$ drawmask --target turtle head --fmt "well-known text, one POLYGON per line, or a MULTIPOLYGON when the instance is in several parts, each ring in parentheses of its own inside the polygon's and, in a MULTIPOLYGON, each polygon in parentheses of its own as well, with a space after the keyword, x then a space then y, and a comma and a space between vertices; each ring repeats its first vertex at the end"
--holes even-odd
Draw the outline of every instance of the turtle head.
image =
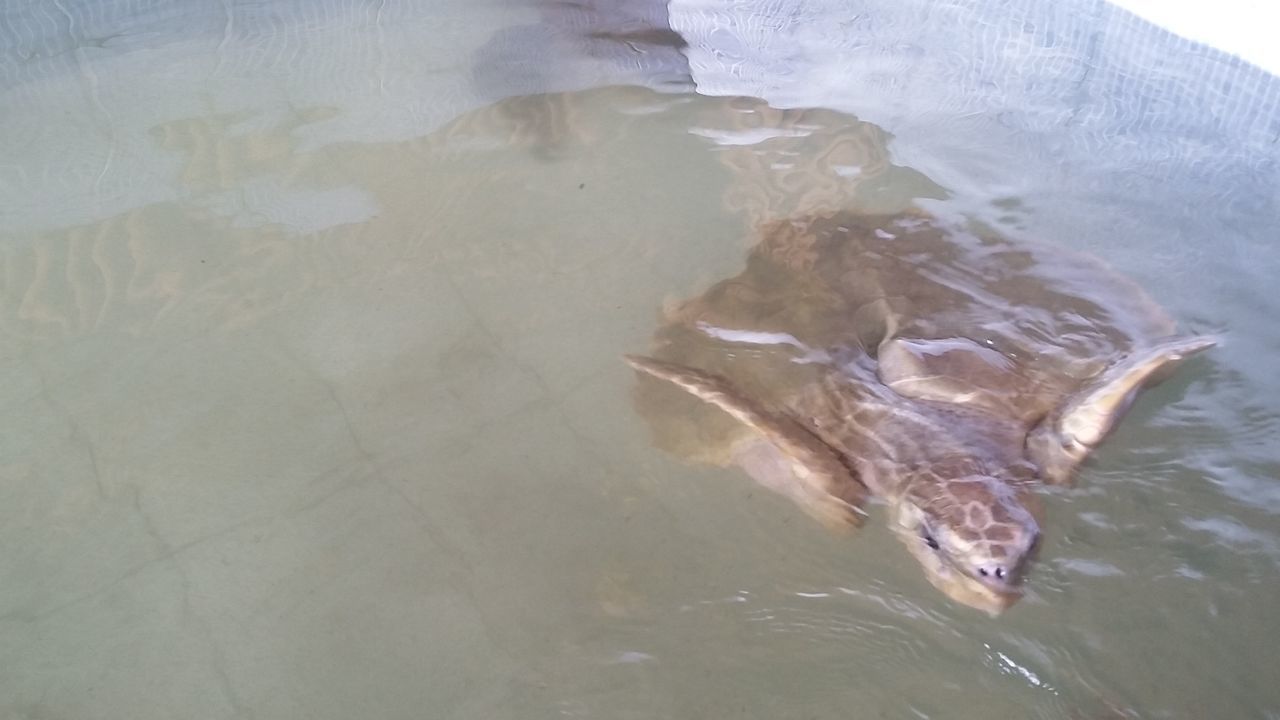
POLYGON ((897 506, 897 531, 934 585, 956 601, 996 614, 1020 598, 1022 576, 1038 544, 1039 525, 1027 505, 1007 482, 980 474, 950 479, 923 478, 909 485, 897 506))

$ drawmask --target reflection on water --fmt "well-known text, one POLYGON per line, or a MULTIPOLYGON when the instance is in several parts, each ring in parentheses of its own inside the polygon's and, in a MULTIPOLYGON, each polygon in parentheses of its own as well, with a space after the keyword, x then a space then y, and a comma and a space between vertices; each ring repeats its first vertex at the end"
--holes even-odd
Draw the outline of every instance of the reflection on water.
POLYGON ((879 3, 851 20, 822 3, 735 4, 714 12, 694 3, 374 4, 333 1, 182 8, 129 2, 21 4, 0 10, 0 160, 3 502, 0 508, 0 708, 13 717, 421 717, 720 717, 906 716, 955 717, 1252 717, 1280 711, 1268 664, 1276 624, 1268 608, 1279 578, 1275 352, 1275 149, 1269 142, 1275 83, 1206 53, 1187 54, 1097 5, 879 3), (956 607, 934 593, 882 527, 837 538, 731 473, 688 466, 655 452, 631 407, 623 351, 644 348, 664 299, 694 296, 739 271, 759 225, 809 211, 897 212, 920 203, 947 222, 978 216, 1011 238, 1089 250, 1146 289, 1193 332, 1220 331, 1229 341, 1211 359, 1146 395, 1070 490, 1052 492, 1030 596, 996 621, 956 607), (1235 88, 1184 79, 1231 70, 1235 88))

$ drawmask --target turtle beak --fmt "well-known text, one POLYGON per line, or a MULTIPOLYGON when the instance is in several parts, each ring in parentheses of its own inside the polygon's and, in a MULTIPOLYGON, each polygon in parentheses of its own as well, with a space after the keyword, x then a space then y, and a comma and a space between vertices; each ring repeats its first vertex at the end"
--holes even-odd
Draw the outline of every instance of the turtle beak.
POLYGON ((920 564, 929 582, 936 588, 953 601, 987 613, 992 616, 998 615, 1018 601, 1023 595, 1016 576, 1008 577, 1007 582, 995 583, 980 582, 977 572, 971 574, 964 569, 944 559, 916 532, 899 526, 898 531, 907 548, 920 564))

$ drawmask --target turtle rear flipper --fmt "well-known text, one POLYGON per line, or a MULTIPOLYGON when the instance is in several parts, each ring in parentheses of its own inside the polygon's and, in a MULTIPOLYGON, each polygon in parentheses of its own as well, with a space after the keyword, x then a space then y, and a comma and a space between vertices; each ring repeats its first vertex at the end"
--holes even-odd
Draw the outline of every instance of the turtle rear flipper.
POLYGON ((1172 339, 1131 353, 1104 371, 1085 387, 1065 399, 1058 409, 1046 417, 1028 436, 1027 449, 1030 459, 1038 465, 1043 479, 1051 483, 1065 483, 1072 472, 1117 424, 1142 388, 1159 382, 1167 377, 1186 359, 1216 345, 1216 339, 1205 337, 1172 339))
POLYGON ((724 378, 679 365, 645 357, 628 355, 625 359, 635 369, 673 384, 721 410, 756 431, 756 435, 736 443, 731 452, 733 461, 761 484, 791 498, 813 516, 831 528, 842 529, 860 525, 864 513, 860 509, 867 495, 866 487, 857 480, 835 451, 790 417, 767 409, 743 396, 724 378))

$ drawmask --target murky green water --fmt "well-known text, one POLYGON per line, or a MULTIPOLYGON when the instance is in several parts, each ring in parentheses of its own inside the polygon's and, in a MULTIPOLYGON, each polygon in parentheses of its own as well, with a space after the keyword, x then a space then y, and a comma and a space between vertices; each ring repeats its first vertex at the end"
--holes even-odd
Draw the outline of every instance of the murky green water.
POLYGON ((830 2, 762 5, 452 3, 433 8, 339 2, 210 6, 17 2, 0 11, 0 339, 0 715, 7 718, 837 718, 1279 718, 1275 605, 1280 583, 1280 491, 1277 250, 1276 80, 1090 2, 963 8, 930 2, 873 4, 854 15, 830 2), (663 304, 739 272, 759 221, 829 208, 892 212, 917 203, 940 215, 981 218, 1009 235, 1090 251, 1146 287, 1189 331, 1221 333, 1225 345, 1145 396, 1071 489, 1046 492, 1046 539, 1025 600, 996 619, 951 603, 930 587, 882 523, 840 538, 732 472, 688 465, 652 449, 619 354, 646 348, 663 304))

